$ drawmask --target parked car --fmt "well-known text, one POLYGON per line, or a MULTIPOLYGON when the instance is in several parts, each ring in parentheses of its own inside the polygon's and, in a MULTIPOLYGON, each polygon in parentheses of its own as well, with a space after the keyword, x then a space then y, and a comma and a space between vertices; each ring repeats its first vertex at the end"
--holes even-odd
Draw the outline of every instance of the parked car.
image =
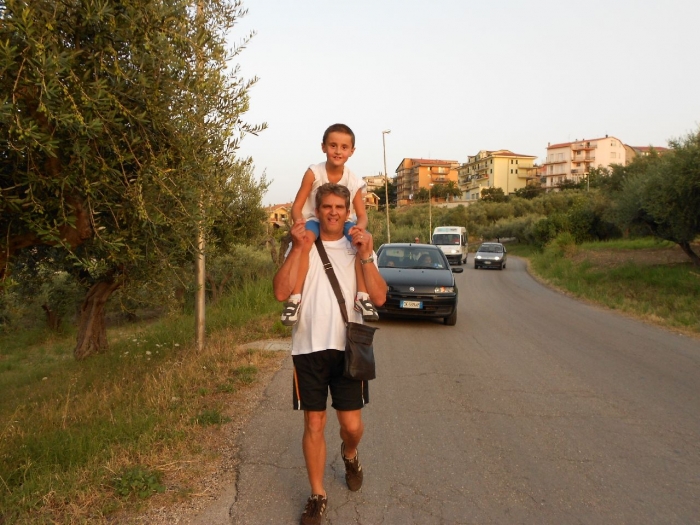
POLYGON ((437 246, 427 244, 391 243, 380 246, 378 253, 378 268, 389 288, 384 306, 378 308, 380 316, 384 315, 414 318, 443 318, 445 325, 456 325, 457 315, 458 290, 453 273, 463 273, 463 267, 451 268, 445 255, 437 246))
POLYGON ((474 268, 477 269, 486 267, 497 268, 500 270, 506 268, 507 255, 507 251, 504 245, 500 243, 488 242, 480 245, 474 257, 474 268))

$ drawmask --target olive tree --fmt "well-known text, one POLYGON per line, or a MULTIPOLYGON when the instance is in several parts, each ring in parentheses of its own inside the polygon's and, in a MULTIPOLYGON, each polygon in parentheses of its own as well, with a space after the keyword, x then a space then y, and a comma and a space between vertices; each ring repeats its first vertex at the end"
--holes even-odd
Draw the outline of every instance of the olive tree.
MULTIPOLYGON (((228 207, 241 161, 235 155, 243 135, 261 131, 265 125, 249 125, 242 120, 249 104, 248 91, 256 79, 244 80, 230 64, 252 35, 244 36, 236 48, 226 44, 231 28, 245 12, 239 0, 201 0, 197 6, 180 0, 48 2, 44 0, 3 0, 0 9, 0 272, 6 272, 18 250, 41 243, 61 248, 69 254, 72 267, 91 285, 82 306, 75 357, 82 358, 107 347, 103 308, 110 295, 129 279, 149 280, 190 260, 197 227, 207 228, 228 207)), ((266 182, 252 189, 261 195, 266 182)))
POLYGON ((650 159, 645 158, 635 159, 627 168, 628 175, 621 184, 621 189, 616 198, 616 215, 622 226, 641 226, 654 236, 677 243, 688 256, 694 265, 700 266, 700 258, 690 245, 700 233, 700 131, 681 139, 669 141, 670 151, 660 156, 650 159))

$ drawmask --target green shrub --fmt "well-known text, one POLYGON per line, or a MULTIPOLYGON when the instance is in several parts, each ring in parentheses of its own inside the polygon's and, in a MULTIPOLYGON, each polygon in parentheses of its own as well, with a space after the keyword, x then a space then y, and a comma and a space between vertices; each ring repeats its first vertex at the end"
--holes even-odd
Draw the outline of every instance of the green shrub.
POLYGON ((123 471, 112 479, 112 485, 117 494, 123 497, 127 497, 134 495, 144 499, 149 497, 156 493, 161 493, 165 491, 165 487, 161 483, 162 473, 158 471, 148 469, 141 466, 135 466, 123 471))

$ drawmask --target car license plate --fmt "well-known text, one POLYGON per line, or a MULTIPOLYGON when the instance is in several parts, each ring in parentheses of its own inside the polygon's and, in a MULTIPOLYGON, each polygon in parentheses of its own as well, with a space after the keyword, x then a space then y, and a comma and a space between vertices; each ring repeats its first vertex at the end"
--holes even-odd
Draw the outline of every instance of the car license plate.
POLYGON ((485 261, 483 262, 487 265, 490 265, 491 263, 491 261, 485 261))
POLYGON ((422 309, 422 302, 418 301, 410 301, 402 300, 400 304, 401 308, 414 309, 422 309))

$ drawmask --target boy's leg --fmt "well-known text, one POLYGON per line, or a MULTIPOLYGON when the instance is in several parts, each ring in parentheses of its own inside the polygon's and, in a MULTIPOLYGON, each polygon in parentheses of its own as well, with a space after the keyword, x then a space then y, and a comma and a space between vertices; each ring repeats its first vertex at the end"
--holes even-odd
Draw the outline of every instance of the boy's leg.
POLYGON ((355 302, 355 310, 362 313, 363 319, 367 321, 377 321, 379 318, 378 312, 370 300, 366 285, 362 268, 362 264, 360 260, 360 256, 356 254, 355 262, 357 294, 355 302))
MULTIPOLYGON (((370 300, 359 256, 356 256, 355 260, 356 280, 357 293, 355 301, 355 310, 361 312, 364 320, 375 321, 379 319, 378 312, 370 300)), ((344 235, 351 241, 350 231, 356 224, 351 221, 347 221, 344 226, 344 235)))
POLYGON ((303 249, 300 257, 297 278, 292 293, 284 305, 281 321, 285 326, 292 326, 296 324, 298 320, 298 310, 300 305, 302 292, 305 279, 308 272, 309 264, 309 255, 317 235, 314 230, 314 224, 318 228, 318 222, 308 221, 304 240, 303 249))

